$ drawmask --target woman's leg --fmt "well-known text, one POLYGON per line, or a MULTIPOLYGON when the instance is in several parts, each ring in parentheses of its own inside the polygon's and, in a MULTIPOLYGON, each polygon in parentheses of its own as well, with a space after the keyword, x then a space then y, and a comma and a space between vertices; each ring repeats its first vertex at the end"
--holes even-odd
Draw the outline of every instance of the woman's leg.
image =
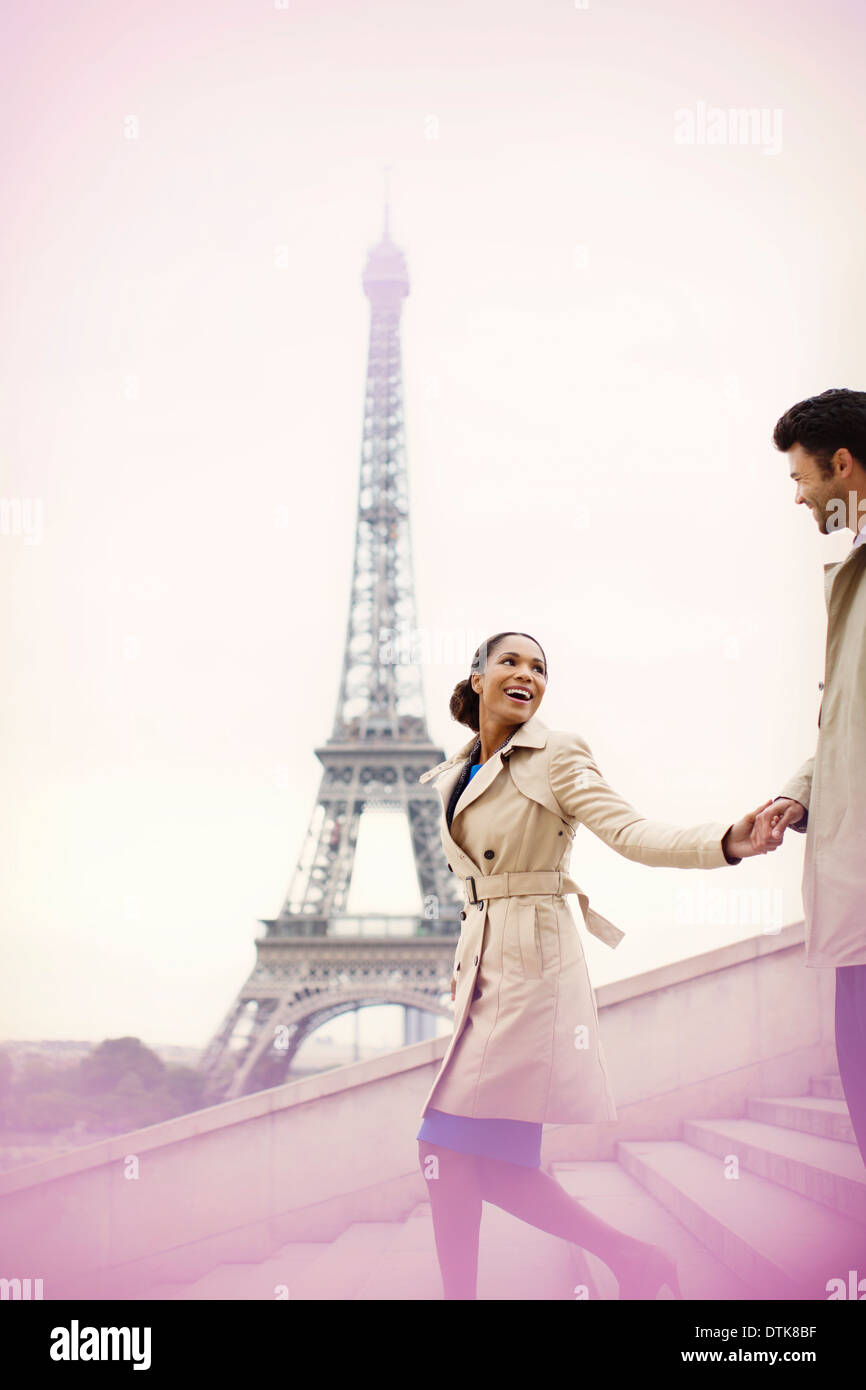
POLYGON ((595 1216, 564 1190, 552 1176, 543 1171, 484 1156, 477 1159, 481 1197, 541 1229, 562 1238, 600 1257, 612 1270, 620 1283, 620 1297, 634 1296, 639 1292, 642 1278, 651 1273, 643 1267, 655 1247, 631 1237, 595 1216))
POLYGON ((477 1166, 480 1161, 475 1155, 461 1153, 419 1139, 418 1143, 419 1159, 430 1199, 436 1246, 446 1300, 476 1299, 477 1295, 478 1244, 482 1205, 477 1166))

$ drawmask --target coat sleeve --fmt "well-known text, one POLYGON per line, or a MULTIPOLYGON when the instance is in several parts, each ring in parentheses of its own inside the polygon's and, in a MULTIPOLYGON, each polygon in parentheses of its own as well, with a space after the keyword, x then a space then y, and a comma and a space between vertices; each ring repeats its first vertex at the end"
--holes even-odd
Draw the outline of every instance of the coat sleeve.
POLYGON ((624 857, 649 866, 691 868, 716 868, 734 862, 726 859, 721 843, 729 826, 719 821, 684 827, 645 818, 605 781, 586 742, 578 736, 569 734, 555 747, 548 764, 550 788, 566 819, 584 825, 599 838, 624 857))
POLYGON ((782 789, 779 797, 786 797, 797 801, 806 808, 806 814, 796 823, 791 825, 790 829, 803 833, 808 829, 808 815, 815 759, 813 754, 798 770, 782 789))

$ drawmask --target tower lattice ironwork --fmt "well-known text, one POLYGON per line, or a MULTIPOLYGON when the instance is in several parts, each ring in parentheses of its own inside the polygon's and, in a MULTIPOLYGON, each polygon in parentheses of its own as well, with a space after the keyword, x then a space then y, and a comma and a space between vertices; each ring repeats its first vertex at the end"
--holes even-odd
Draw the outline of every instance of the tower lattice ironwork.
POLYGON ((413 644, 416 622, 405 442, 400 329, 402 304, 410 289, 405 257, 390 237, 387 200, 383 237, 368 253, 362 283, 371 307, 353 571, 339 692, 331 736, 315 752, 323 767, 318 796, 285 901, 276 920, 262 920, 267 934, 256 939, 256 965, 201 1059, 210 1098, 232 1097, 286 1081, 299 1045, 326 1020, 366 1005, 389 1003, 406 1005, 406 1026, 420 1014, 451 1014, 448 985, 462 899, 443 855, 438 828, 442 805, 435 787, 417 782, 420 774, 446 757, 428 733, 421 670, 413 644), (423 908, 419 917, 346 913, 359 825, 364 810, 394 808, 407 816, 423 908))

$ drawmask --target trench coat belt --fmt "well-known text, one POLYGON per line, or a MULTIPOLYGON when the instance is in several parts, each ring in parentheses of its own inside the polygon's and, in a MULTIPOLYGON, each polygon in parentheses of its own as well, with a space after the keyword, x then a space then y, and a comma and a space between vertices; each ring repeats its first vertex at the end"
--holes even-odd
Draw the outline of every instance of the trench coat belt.
POLYGON ((564 895, 574 892, 578 897, 587 929, 611 948, 615 948, 626 934, 589 906, 588 897, 570 875, 559 870, 536 870, 466 877, 462 879, 468 904, 482 904, 488 899, 534 894, 564 895))

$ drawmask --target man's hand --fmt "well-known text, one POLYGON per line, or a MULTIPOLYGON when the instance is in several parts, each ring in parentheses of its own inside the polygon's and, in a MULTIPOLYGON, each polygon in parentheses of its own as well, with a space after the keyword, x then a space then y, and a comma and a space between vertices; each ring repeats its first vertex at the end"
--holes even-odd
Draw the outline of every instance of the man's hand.
MULTIPOLYGON (((806 808, 796 800, 789 798, 781 798, 774 801, 758 815, 752 831, 752 843, 757 844, 768 844, 768 847, 777 847, 782 841, 785 830, 790 826, 798 823, 806 815, 806 808)), ((764 852, 758 849, 754 852, 764 852)))
POLYGON ((723 848, 732 856, 740 859, 766 853, 776 849, 780 841, 775 834, 772 821, 763 822, 761 818, 767 815, 772 802, 767 801, 730 827, 723 840, 723 848))

